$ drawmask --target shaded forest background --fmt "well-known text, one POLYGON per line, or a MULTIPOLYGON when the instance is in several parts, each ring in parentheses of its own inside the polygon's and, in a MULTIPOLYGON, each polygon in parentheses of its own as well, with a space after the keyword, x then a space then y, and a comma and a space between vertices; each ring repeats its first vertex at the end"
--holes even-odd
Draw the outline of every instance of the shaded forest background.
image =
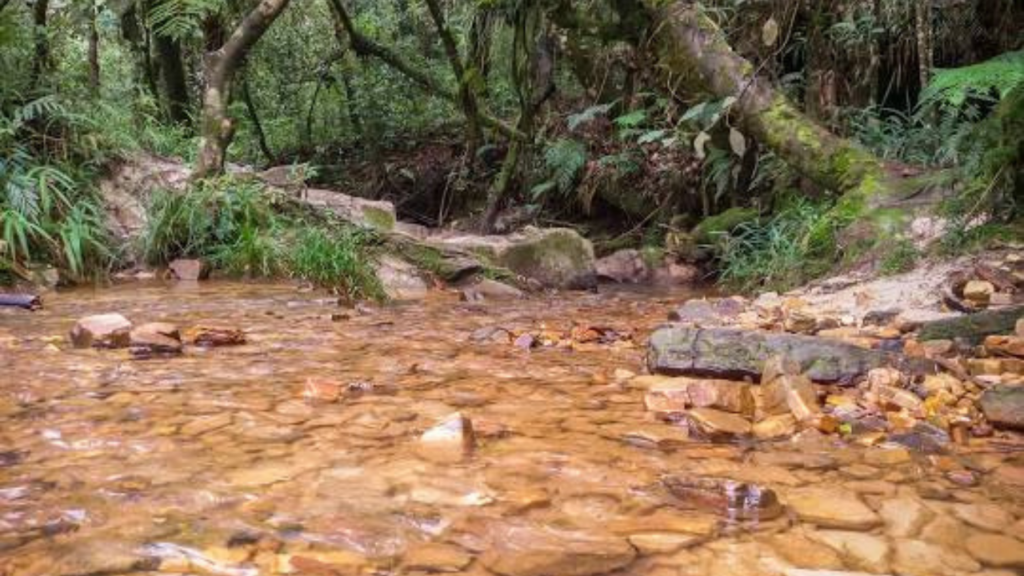
MULTIPOLYGON (((843 265, 868 263, 884 271, 900 271, 925 254, 959 251, 1017 236, 1024 195, 1024 2, 1012 0, 710 0, 706 2, 618 0, 231 0, 0 0, 0 276, 25 279, 37 265, 56 266, 67 281, 84 281, 128 264, 103 229, 103 203, 95 184, 110 166, 141 151, 180 158, 196 168, 192 202, 158 197, 145 252, 152 265, 183 255, 222 255, 227 268, 253 275, 275 274, 282 223, 249 184, 222 175, 226 166, 287 167, 288 179, 395 203, 401 219, 428 226, 503 233, 527 224, 575 226, 593 239, 600 253, 634 246, 683 260, 710 262, 721 278, 740 287, 789 286, 843 265), (920 229, 922 208, 941 222, 940 241, 920 229)), ((300 241, 308 253, 331 249, 304 262, 308 272, 332 258, 356 258, 345 247, 373 241, 348 231, 300 241)))

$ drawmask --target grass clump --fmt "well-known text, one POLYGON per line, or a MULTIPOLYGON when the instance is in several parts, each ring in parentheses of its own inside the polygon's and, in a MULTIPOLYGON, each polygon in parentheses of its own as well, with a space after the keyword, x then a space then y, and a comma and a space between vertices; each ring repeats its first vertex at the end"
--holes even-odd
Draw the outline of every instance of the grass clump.
POLYGON ((837 218, 830 202, 814 202, 801 197, 786 202, 768 221, 752 221, 741 224, 720 242, 721 281, 728 286, 745 291, 763 289, 786 290, 828 272, 837 260, 837 235, 843 224, 837 218))
POLYGON ((913 269, 920 255, 912 241, 904 238, 896 241, 892 249, 882 259, 880 263, 880 272, 884 275, 894 275, 909 271, 913 269))
POLYGON ((149 208, 150 216, 142 247, 145 260, 152 265, 160 265, 181 257, 209 259, 214 266, 234 276, 253 278, 290 277, 305 280, 355 299, 360 298, 384 299, 384 291, 374 271, 375 249, 380 242, 372 231, 338 221, 309 222, 311 217, 284 213, 262 183, 230 176, 197 183, 185 193, 164 191, 154 195, 149 208))

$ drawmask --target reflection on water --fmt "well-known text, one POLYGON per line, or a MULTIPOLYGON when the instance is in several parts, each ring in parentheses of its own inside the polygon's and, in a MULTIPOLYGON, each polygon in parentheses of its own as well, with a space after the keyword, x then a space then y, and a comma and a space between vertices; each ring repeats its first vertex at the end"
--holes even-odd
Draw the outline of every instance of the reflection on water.
MULTIPOLYGON (((1020 494, 986 478, 977 488, 958 487, 945 480, 937 463, 920 459, 884 469, 864 464, 859 451, 818 437, 762 446, 698 444, 644 413, 643 392, 629 387, 629 372, 642 372, 642 347, 599 344, 527 351, 506 342, 474 342, 470 335, 490 325, 515 331, 568 330, 575 322, 635 333, 639 343, 681 296, 633 293, 583 294, 503 304, 466 304, 444 293, 420 303, 346 312, 321 295, 301 293, 291 286, 213 283, 196 286, 133 285, 56 294, 39 313, 0 312, 0 575, 145 574, 490 574, 784 574, 793 567, 928 574, 976 572, 992 538, 1024 537, 1020 494), (821 485, 868 504, 879 521, 864 526, 818 529, 787 514, 759 523, 731 523, 715 510, 683 503, 664 490, 663 477, 677 474, 738 480, 776 489, 784 502, 788 491, 821 485), (245 329, 248 345, 207 351, 191 348, 177 359, 132 360, 126 351, 70 351, 63 337, 79 316, 118 311, 137 323, 165 320, 179 325, 220 324, 245 329), (417 449, 419 435, 456 411, 470 418, 478 447, 459 463, 429 458, 417 449), (336 384, 342 395, 336 403, 308 398, 306 382, 336 384)), ((1014 454, 971 454, 971 464, 984 473, 1014 454)))

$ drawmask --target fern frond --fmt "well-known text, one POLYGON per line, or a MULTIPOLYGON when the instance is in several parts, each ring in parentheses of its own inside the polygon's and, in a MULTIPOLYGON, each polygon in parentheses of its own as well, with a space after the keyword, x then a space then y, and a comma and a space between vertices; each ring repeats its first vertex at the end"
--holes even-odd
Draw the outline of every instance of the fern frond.
POLYGON ((176 39, 184 39, 198 32, 201 24, 204 19, 220 10, 222 3, 218 0, 159 0, 150 10, 148 14, 149 23, 155 33, 159 35, 176 39))
POLYGON ((936 105, 948 105, 959 108, 971 95, 983 97, 995 90, 1001 100, 1017 86, 1024 84, 1024 50, 1006 53, 981 63, 958 68, 938 70, 933 79, 921 94, 921 107, 925 108, 936 105))

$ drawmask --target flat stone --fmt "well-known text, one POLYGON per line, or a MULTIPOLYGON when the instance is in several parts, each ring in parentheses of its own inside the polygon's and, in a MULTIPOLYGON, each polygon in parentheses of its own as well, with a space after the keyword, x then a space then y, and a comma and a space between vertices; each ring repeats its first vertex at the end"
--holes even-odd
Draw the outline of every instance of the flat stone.
POLYGON ((630 535, 628 541, 638 550, 641 555, 670 554, 685 548, 691 547, 705 541, 703 537, 692 534, 669 532, 649 532, 630 535))
MULTIPOLYGON (((647 410, 663 417, 669 417, 676 414, 684 413, 689 406, 689 379, 679 378, 654 377, 663 379, 650 383, 648 390, 644 397, 644 403, 647 410)), ((639 379, 652 377, 638 377, 631 380, 631 385, 635 385, 639 379)))
POLYGON ((869 530, 881 524, 883 520, 863 502, 855 493, 843 490, 823 487, 808 487, 789 491, 783 498, 785 504, 791 508, 801 520, 826 528, 832 528, 852 530, 869 530))
POLYGON ((90 316, 80 319, 71 330, 70 339, 75 348, 125 348, 129 346, 132 323, 120 314, 112 313, 90 316))
POLYGON ((950 549, 961 549, 970 530, 961 522, 951 516, 939 515, 926 525, 922 531, 920 537, 923 540, 950 549))
POLYGON ((481 564, 492 572, 505 576, 587 576, 607 573, 624 568, 633 562, 637 552, 627 539, 592 533, 566 531, 523 523, 512 523, 499 526, 491 536, 491 544, 480 557, 481 564))
POLYGON ((900 447, 876 447, 866 451, 864 455, 864 462, 869 465, 883 468, 907 463, 911 461, 911 455, 907 449, 900 447))
POLYGON ((465 301, 471 302, 488 301, 501 301, 516 300, 524 298, 525 294, 517 288, 488 278, 484 278, 471 285, 462 288, 461 293, 461 298, 465 301))
POLYGON ((789 413, 770 416, 758 422, 753 425, 753 433, 755 437, 760 440, 767 440, 787 437, 792 435, 796 432, 797 422, 796 417, 789 413))
POLYGON ((1018 568, 1024 568, 1024 542, 1008 536, 992 534, 977 534, 969 537, 965 543, 966 550, 978 561, 988 566, 1018 568))
POLYGON ((837 570, 844 568, 844 563, 838 552, 832 547, 821 542, 810 538, 799 531, 792 531, 771 536, 767 539, 767 543, 792 565, 805 569, 830 570, 837 570))
POLYGON ((846 559, 853 568, 877 574, 888 570, 889 560, 891 549, 889 543, 883 538, 866 533, 832 530, 823 530, 811 534, 811 537, 833 548, 846 559))
POLYGON ((933 576, 949 574, 957 572, 975 572, 981 567, 974 559, 967 555, 919 540, 897 539, 894 544, 894 554, 892 564, 893 570, 901 576, 933 576))
POLYGON ((180 429, 180 434, 187 436, 197 436, 229 426, 233 420, 231 412, 222 412, 213 415, 196 418, 184 425, 180 429))
POLYGON ((691 426, 691 430, 712 440, 726 439, 739 436, 747 436, 751 434, 752 426, 750 422, 738 415, 707 408, 696 408, 687 412, 687 419, 691 426))
POLYGON ((687 389, 690 404, 697 408, 711 408, 738 414, 748 417, 753 417, 755 404, 750 385, 746 383, 726 380, 702 380, 696 379, 689 382, 687 389))
POLYGON ((883 500, 879 513, 885 522, 887 533, 894 537, 908 538, 917 535, 920 531, 931 519, 934 515, 919 499, 908 497, 895 498, 883 500))
POLYGON ((425 543, 416 545, 409 549, 403 557, 403 565, 406 570, 420 570, 430 572, 457 572, 468 566, 474 558, 460 547, 438 543, 425 543))
POLYGON ((707 376, 726 378, 760 378, 766 361, 773 357, 782 356, 797 362, 802 372, 815 382, 850 383, 874 368, 886 366, 904 367, 913 372, 935 372, 931 362, 862 348, 849 344, 825 338, 770 332, 720 328, 701 329, 683 325, 672 325, 660 328, 651 335, 648 347, 648 367, 651 372, 668 375, 707 376))
POLYGON ((1007 529, 1014 521, 1014 517, 1004 507, 993 504, 957 504, 952 507, 954 515, 969 525, 983 530, 1000 533, 1007 529))

